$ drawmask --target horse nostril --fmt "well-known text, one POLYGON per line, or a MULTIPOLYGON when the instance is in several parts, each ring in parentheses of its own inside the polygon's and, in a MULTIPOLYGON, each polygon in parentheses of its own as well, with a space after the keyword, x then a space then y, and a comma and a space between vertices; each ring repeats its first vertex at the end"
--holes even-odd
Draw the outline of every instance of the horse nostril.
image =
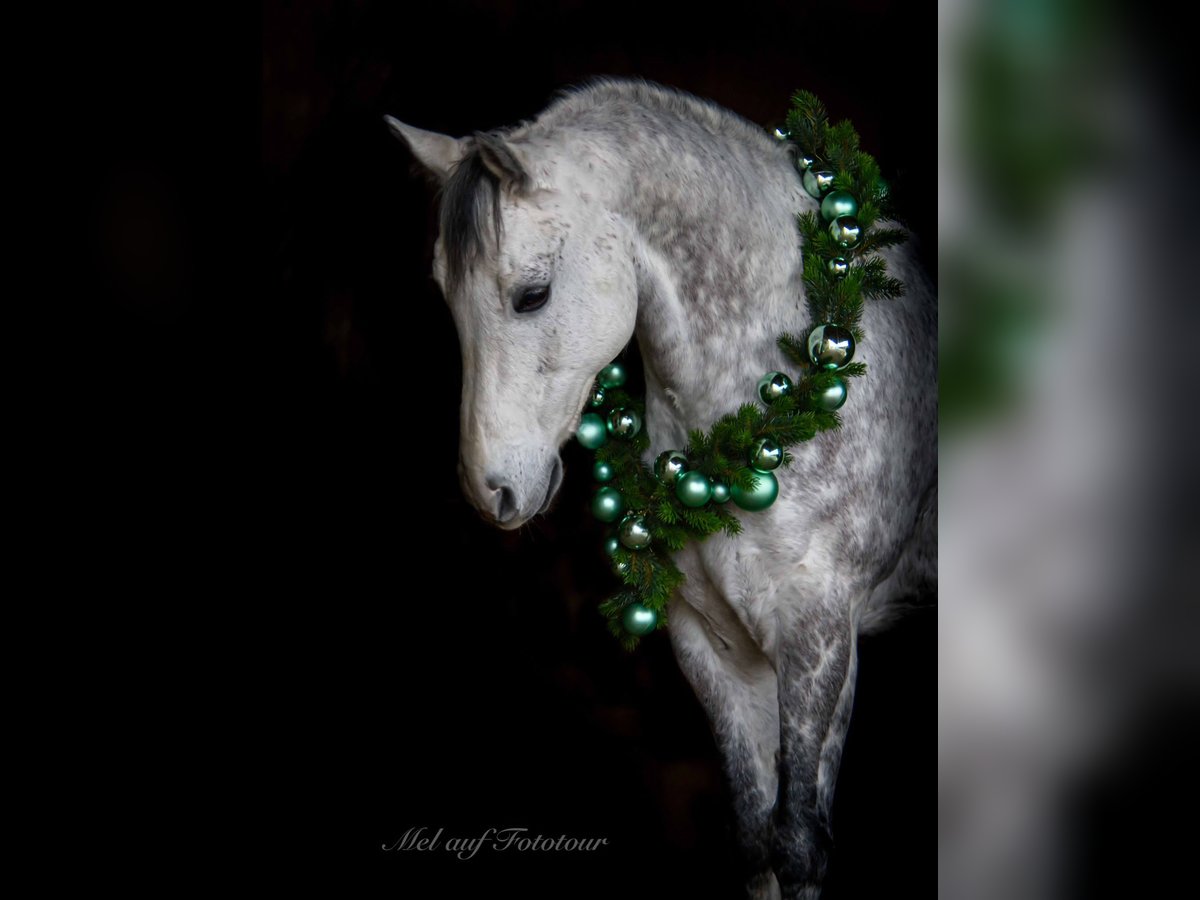
POLYGON ((485 480, 486 486, 494 492, 493 501, 493 511, 496 521, 500 523, 504 523, 514 519, 518 511, 515 492, 507 485, 502 483, 495 476, 488 476, 485 480))

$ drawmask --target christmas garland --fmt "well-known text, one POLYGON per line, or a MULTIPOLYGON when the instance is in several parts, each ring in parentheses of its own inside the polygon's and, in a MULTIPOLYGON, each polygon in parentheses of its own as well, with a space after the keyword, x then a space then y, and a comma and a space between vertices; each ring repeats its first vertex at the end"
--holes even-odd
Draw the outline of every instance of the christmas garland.
POLYGON ((859 148, 859 137, 849 122, 829 123, 825 109, 815 96, 802 90, 793 96, 785 127, 774 132, 777 139, 790 142, 805 191, 821 202, 820 214, 806 213, 796 216, 804 247, 803 273, 810 327, 805 338, 783 333, 777 343, 800 373, 795 379, 779 371, 767 372, 757 384, 758 403, 747 403, 715 422, 709 431, 691 430, 686 449, 660 453, 651 470, 641 462, 650 442, 641 426, 645 403, 625 392, 626 369, 617 361, 601 370, 575 437, 595 454, 593 476, 600 484, 591 503, 595 517, 614 526, 604 546, 625 588, 599 606, 612 631, 629 650, 645 635, 664 624, 668 599, 684 578, 669 554, 719 531, 736 536, 742 528, 739 519, 724 506, 730 500, 746 512, 767 509, 779 494, 774 469, 792 462, 788 448, 840 425, 837 411, 847 399, 849 379, 865 375, 865 364, 852 361, 856 345, 864 338, 859 324, 864 300, 899 297, 903 284, 887 275, 884 260, 873 253, 906 240, 903 230, 876 226, 886 210, 889 190, 874 159, 859 148))

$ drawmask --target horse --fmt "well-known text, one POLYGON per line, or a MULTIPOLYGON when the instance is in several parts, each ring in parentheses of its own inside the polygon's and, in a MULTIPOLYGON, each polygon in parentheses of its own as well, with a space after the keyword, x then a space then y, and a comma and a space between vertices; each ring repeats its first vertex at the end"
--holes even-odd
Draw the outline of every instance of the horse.
MULTIPOLYGON (((462 349, 459 474, 468 501, 501 529, 516 529, 549 508, 564 477, 560 449, 574 434, 597 373, 636 337, 645 372, 648 462, 664 450, 685 447, 688 433, 751 400, 762 372, 788 369, 776 337, 805 325, 802 249, 795 216, 818 205, 803 189, 789 145, 720 105, 641 79, 601 79, 560 92, 539 115, 516 125, 454 138, 385 117, 386 123, 441 188, 432 272, 450 308, 462 349)), ((777 471, 781 496, 768 510, 741 515, 742 533, 693 543, 674 557, 687 578, 666 609, 672 652, 708 716, 733 798, 735 827, 751 897, 818 898, 831 851, 830 810, 854 694, 858 634, 883 629, 908 602, 936 591, 937 409, 936 292, 908 247, 881 252, 906 289, 899 299, 867 302, 858 357, 870 367, 841 411, 842 425, 794 448, 792 465, 777 471)))

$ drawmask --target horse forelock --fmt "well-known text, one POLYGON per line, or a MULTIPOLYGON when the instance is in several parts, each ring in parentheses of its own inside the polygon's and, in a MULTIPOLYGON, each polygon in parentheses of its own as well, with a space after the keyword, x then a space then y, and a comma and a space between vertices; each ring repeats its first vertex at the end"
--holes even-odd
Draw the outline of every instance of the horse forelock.
POLYGON ((467 269, 483 253, 488 236, 487 231, 490 211, 492 239, 498 244, 501 226, 498 179, 484 163, 477 147, 472 147, 456 165, 443 187, 440 205, 440 230, 446 263, 448 294, 459 285, 467 269))

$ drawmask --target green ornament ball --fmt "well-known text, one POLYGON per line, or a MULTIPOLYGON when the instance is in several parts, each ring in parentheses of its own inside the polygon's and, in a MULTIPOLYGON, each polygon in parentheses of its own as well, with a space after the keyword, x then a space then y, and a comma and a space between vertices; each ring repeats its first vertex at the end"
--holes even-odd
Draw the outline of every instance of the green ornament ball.
POLYGON ((613 535, 605 539, 604 546, 604 551, 607 556, 612 557, 620 547, 620 542, 617 536, 613 535))
POLYGON ((700 472, 693 471, 684 473, 676 482, 676 494, 679 500, 686 506, 696 508, 704 506, 712 497, 712 485, 708 477, 700 472))
POLYGON ((604 522, 611 523, 617 520, 624 510, 624 499, 618 491, 610 487, 602 487, 596 493, 592 502, 592 512, 595 517, 604 522))
POLYGON ((686 471, 688 463, 686 456, 682 451, 674 450, 668 450, 658 455, 655 461, 654 470, 656 478, 662 483, 668 485, 674 484, 677 478, 686 471))
POLYGON ((643 516, 630 514, 626 516, 622 521, 619 527, 619 540, 627 549, 636 550, 644 548, 651 542, 652 536, 643 516))
POLYGON ((712 484, 712 501, 721 504, 728 502, 731 496, 731 492, 729 486, 723 482, 715 481, 712 484))
POLYGON ((773 371, 764 374, 758 383, 758 393, 764 404, 770 405, 791 393, 793 386, 790 378, 782 372, 773 371))
POLYGON ((593 467, 593 475, 596 481, 602 483, 606 483, 612 480, 615 475, 615 470, 611 463, 598 460, 593 467))
POLYGON ((780 141, 785 141, 789 139, 790 135, 786 129, 781 127, 777 127, 773 129, 773 136, 780 141))
POLYGON ((830 274, 836 278, 843 278, 848 274, 849 268, 849 263, 847 258, 838 256, 827 261, 827 268, 830 274))
POLYGON ((812 168, 815 162, 814 158, 806 153, 802 152, 797 155, 795 160, 795 164, 798 170, 802 173, 806 172, 812 168))
POLYGON ((852 194, 844 190, 833 190, 824 197, 821 206, 822 217, 828 222, 840 217, 846 216, 851 217, 857 216, 859 208, 857 201, 852 194))
POLYGON ((631 439, 639 433, 642 424, 640 415, 632 408, 622 408, 612 411, 609 415, 607 422, 607 430, 615 437, 626 439, 631 439))
POLYGON ((846 382, 840 378, 836 378, 830 386, 816 394, 815 402, 818 407, 827 411, 836 411, 846 402, 848 391, 846 382))
POLYGON ((806 191, 815 199, 820 199, 833 188, 834 173, 826 170, 817 171, 810 167, 804 172, 803 185, 806 191))
POLYGON ((597 413, 585 413, 582 417, 576 433, 576 437, 581 445, 589 449, 595 450, 602 446, 607 440, 607 429, 604 419, 597 413))
POLYGON ((762 472, 774 470, 783 462, 783 448, 770 439, 761 439, 755 445, 751 452, 749 462, 752 467, 762 472))
POLYGON ((836 218, 829 224, 829 232, 834 241, 842 248, 851 248, 857 245, 861 237, 861 229, 857 221, 853 216, 844 215, 836 218))
POLYGON ((751 471, 757 481, 757 488, 741 488, 735 483, 732 487, 731 492, 734 503, 743 510, 752 511, 758 511, 768 508, 776 499, 778 495, 778 481, 772 472, 751 471))
POLYGON ((589 405, 594 408, 598 408, 604 405, 605 399, 605 389, 598 384, 594 385, 588 401, 589 405))
POLYGON ((625 383, 627 375, 624 366, 618 362, 614 362, 603 368, 599 374, 598 379, 599 383, 602 388, 614 388, 621 387, 625 383))
POLYGON ((813 329, 808 338, 808 350, 810 360, 814 366, 824 369, 838 369, 852 361, 855 349, 855 341, 849 329, 836 324, 824 324, 813 329))
POLYGON ((657 613, 638 602, 633 602, 625 609, 622 619, 625 630, 634 635, 643 636, 650 633, 656 628, 658 619, 657 613))

